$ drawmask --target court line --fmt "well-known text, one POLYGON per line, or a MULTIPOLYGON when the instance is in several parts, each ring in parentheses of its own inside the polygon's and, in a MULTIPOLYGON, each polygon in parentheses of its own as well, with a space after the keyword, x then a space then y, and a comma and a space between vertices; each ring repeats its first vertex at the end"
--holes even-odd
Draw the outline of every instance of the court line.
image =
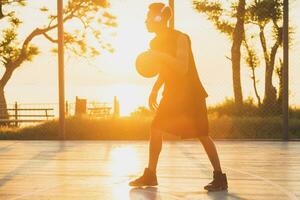
POLYGON ((241 171, 243 170, 238 170, 227 167, 223 167, 223 168, 233 171, 243 174, 245 174, 249 176, 251 176, 262 181, 271 185, 282 192, 283 193, 287 196, 288 196, 290 200, 299 200, 295 194, 289 191, 283 187, 273 181, 270 180, 255 174, 249 172, 241 171))
MULTIPOLYGON (((240 170, 238 170, 228 167, 223 167, 222 165, 222 168, 237 172, 243 174, 250 176, 251 176, 264 182, 270 185, 271 185, 282 192, 284 194, 289 197, 290 200, 299 200, 297 196, 293 193, 276 183, 275 182, 260 176, 252 173, 240 170)), ((187 151, 185 152, 186 149, 189 149, 187 148, 179 148, 180 151, 184 154, 191 159, 196 159, 196 157, 194 156, 190 156, 191 152, 187 151)))
POLYGON ((20 196, 14 197, 8 200, 15 200, 30 196, 43 192, 44 192, 57 187, 62 185, 64 184, 57 184, 57 185, 42 189, 26 193, 20 196))

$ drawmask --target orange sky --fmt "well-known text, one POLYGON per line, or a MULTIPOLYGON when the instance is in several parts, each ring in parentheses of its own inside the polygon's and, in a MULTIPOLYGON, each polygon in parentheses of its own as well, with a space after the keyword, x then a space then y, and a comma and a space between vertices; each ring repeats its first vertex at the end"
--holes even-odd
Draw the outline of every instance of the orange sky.
MULTIPOLYGON (((148 48, 148 42, 154 36, 146 32, 144 21, 147 5, 154 1, 126 0, 112 0, 111 12, 118 17, 118 27, 107 32, 107 40, 111 42, 117 51, 113 54, 105 53, 97 58, 88 60, 66 55, 66 98, 73 103, 75 96, 97 101, 112 101, 114 95, 119 97, 121 105, 121 114, 127 115, 140 105, 146 105, 149 92, 154 79, 144 79, 136 73, 134 65, 136 54, 148 48), (109 36, 110 31, 116 33, 115 37, 109 36)), ((218 33, 210 23, 201 15, 193 10, 191 1, 176 0, 176 27, 190 35, 192 40, 193 48, 200 77, 209 94, 208 103, 213 104, 221 101, 226 97, 232 97, 231 74, 231 62, 224 56, 230 56, 230 44, 224 36, 218 33)), ((26 64, 17 70, 6 89, 7 100, 11 103, 15 101, 35 103, 57 102, 57 61, 56 56, 48 51, 51 46, 44 38, 38 38, 33 42, 41 46, 42 53, 31 62, 26 64)), ((20 38, 27 34, 35 26, 45 24, 46 18, 38 15, 37 9, 45 5, 53 9, 57 8, 54 1, 41 0, 37 1, 31 0, 26 8, 22 8, 19 12, 25 19, 20 38)), ((296 56, 300 54, 300 35, 297 31, 295 36, 296 40, 291 52, 291 103, 300 105, 299 80, 296 80, 300 73, 299 67, 300 63, 296 56)), ((244 96, 253 96, 252 82, 249 77, 250 73, 247 67, 242 66, 242 76, 244 96)), ((300 15, 293 11, 300 9, 300 2, 294 2, 291 11, 292 24, 300 26, 300 15)), ((260 75, 259 89, 262 96, 263 79, 260 75)), ((263 65, 256 73, 263 75, 263 65)))

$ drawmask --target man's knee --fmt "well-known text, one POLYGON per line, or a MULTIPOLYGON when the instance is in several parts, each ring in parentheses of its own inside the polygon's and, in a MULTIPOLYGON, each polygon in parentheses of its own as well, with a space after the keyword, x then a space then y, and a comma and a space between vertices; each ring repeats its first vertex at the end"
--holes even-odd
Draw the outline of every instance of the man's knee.
POLYGON ((151 127, 151 137, 162 137, 162 131, 154 127, 151 127))
POLYGON ((208 136, 199 136, 199 139, 201 143, 206 143, 210 141, 212 139, 208 136))

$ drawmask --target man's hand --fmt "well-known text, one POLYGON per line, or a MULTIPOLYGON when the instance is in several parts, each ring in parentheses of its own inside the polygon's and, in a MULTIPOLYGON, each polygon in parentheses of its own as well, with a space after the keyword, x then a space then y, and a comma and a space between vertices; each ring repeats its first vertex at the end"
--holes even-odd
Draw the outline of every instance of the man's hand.
POLYGON ((148 104, 149 102, 149 107, 152 111, 156 111, 158 107, 157 100, 157 93, 156 91, 152 91, 149 97, 149 101, 148 104))

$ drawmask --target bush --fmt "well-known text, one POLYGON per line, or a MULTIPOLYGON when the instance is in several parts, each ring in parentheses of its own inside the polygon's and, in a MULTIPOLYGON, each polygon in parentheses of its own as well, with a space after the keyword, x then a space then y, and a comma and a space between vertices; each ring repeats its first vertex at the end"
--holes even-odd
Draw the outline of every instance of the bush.
MULTIPOLYGON (((208 108, 208 112, 211 114, 216 114, 220 116, 226 115, 229 116, 240 116, 244 117, 248 116, 252 117, 255 116, 266 117, 282 116, 281 105, 276 105, 272 110, 270 107, 262 105, 260 107, 256 104, 255 104, 253 100, 250 96, 248 99, 244 101, 243 106, 236 106, 233 99, 225 99, 225 101, 224 102, 208 108)), ((294 108, 290 107, 289 110, 290 114, 290 118, 300 118, 300 109, 298 108, 294 108)))
MULTIPOLYGON (((73 140, 147 140, 149 137, 150 129, 152 118, 150 117, 145 118, 135 117, 126 117, 115 119, 101 119, 79 118, 74 117, 66 119, 66 139, 73 140)), ((280 117, 242 117, 222 115, 224 116, 209 115, 210 135, 216 139, 282 139, 282 121, 280 117)), ((56 140, 60 139, 58 132, 58 121, 51 121, 39 125, 30 127, 13 129, 4 128, 0 129, 0 139, 5 139, 24 140, 28 139, 33 140, 56 140)), ((290 134, 291 138, 300 138, 300 119, 293 118, 290 122, 290 134)))

